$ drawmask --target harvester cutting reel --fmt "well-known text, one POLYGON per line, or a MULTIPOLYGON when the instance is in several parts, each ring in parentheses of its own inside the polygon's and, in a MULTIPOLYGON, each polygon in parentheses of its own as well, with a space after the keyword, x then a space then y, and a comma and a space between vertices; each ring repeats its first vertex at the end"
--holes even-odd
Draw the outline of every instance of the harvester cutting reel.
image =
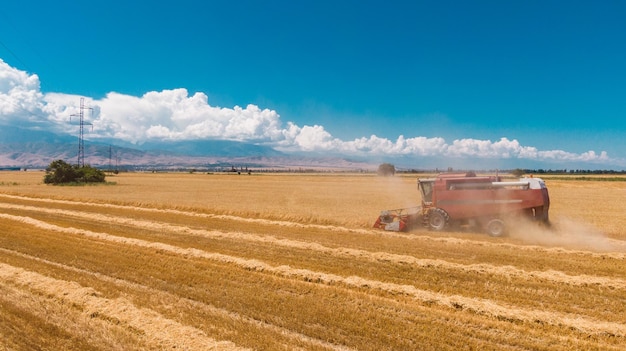
POLYGON ((422 213, 422 206, 416 207, 381 211, 380 215, 376 221, 373 227, 390 231, 405 231, 417 224, 422 225, 424 217, 422 213))
POLYGON ((420 206, 419 207, 407 208, 382 211, 374 225, 375 228, 383 229, 389 231, 406 231, 412 228, 419 227, 429 228, 430 230, 441 231, 447 227, 449 222, 449 215, 444 210, 437 208, 424 208, 420 206))

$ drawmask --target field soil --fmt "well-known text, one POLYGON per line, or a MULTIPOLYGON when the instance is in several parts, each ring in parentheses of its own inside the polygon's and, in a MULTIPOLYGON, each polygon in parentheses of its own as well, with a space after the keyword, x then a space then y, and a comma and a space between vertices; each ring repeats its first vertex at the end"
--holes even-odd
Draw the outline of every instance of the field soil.
POLYGON ((371 228, 380 211, 420 205, 415 176, 380 177, 369 174, 265 174, 125 173, 107 176, 107 185, 77 186, 43 185, 43 172, 0 172, 0 350, 501 350, 624 350, 626 339, 626 181, 560 179, 546 180, 552 201, 550 228, 523 222, 510 223, 509 235, 495 239, 471 228, 438 233, 419 228, 406 233, 386 232, 371 228))

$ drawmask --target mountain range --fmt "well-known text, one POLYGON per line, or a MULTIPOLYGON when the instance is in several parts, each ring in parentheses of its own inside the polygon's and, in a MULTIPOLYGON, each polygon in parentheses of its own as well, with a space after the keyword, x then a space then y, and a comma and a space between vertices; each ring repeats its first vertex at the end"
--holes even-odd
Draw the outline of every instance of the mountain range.
MULTIPOLYGON (((581 169, 580 165, 575 162, 552 162, 515 158, 446 158, 409 155, 377 157, 371 156, 348 156, 336 154, 306 153, 284 153, 267 146, 236 141, 220 140, 156 141, 134 144, 118 140, 84 140, 84 162, 95 167, 107 169, 150 170, 187 169, 228 170, 237 168, 292 170, 375 171, 381 163, 392 163, 400 170, 508 170, 517 168, 554 170, 581 169)), ((41 169, 46 168, 52 161, 60 159, 72 164, 78 164, 78 137, 64 134, 57 134, 46 131, 27 129, 14 126, 0 126, 0 168, 41 169)), ((597 164, 593 169, 616 170, 615 165, 607 165, 597 164)))
MULTIPOLYGON (((102 140, 96 141, 84 140, 84 163, 100 168, 111 169, 185 169, 194 168, 203 169, 262 168, 283 169, 372 170, 378 166, 362 160, 351 160, 341 157, 313 156, 285 154, 270 147, 235 141, 219 140, 174 141, 150 142, 138 145, 112 140, 102 140)), ((33 130, 10 126, 1 126, 0 131, 0 167, 35 169, 46 168, 52 161, 60 159, 72 164, 78 164, 78 137, 57 134, 45 131, 33 130)))

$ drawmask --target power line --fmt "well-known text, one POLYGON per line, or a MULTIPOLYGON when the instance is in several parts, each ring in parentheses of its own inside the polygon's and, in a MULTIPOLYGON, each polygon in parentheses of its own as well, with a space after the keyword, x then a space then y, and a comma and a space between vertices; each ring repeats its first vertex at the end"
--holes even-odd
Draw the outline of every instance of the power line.
POLYGON ((14 58, 28 70, 30 70, 26 64, 5 44, 0 39, 0 45, 5 48, 7 52, 11 54, 14 58))

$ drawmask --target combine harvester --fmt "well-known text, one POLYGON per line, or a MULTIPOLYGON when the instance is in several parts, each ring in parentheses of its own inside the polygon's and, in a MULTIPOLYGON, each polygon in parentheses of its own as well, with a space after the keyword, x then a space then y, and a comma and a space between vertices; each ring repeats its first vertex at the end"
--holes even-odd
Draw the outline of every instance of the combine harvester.
POLYGON ((506 231, 506 222, 515 218, 523 217, 543 223, 548 224, 549 218, 548 214, 550 202, 547 187, 542 179, 530 177, 522 178, 517 181, 501 181, 500 176, 477 176, 472 172, 462 174, 439 174, 436 178, 418 179, 418 189, 422 196, 422 203, 420 207, 382 211, 373 227, 393 231, 404 231, 417 226, 423 226, 435 231, 442 231, 451 226, 470 226, 482 228, 491 236, 502 236, 506 231))

